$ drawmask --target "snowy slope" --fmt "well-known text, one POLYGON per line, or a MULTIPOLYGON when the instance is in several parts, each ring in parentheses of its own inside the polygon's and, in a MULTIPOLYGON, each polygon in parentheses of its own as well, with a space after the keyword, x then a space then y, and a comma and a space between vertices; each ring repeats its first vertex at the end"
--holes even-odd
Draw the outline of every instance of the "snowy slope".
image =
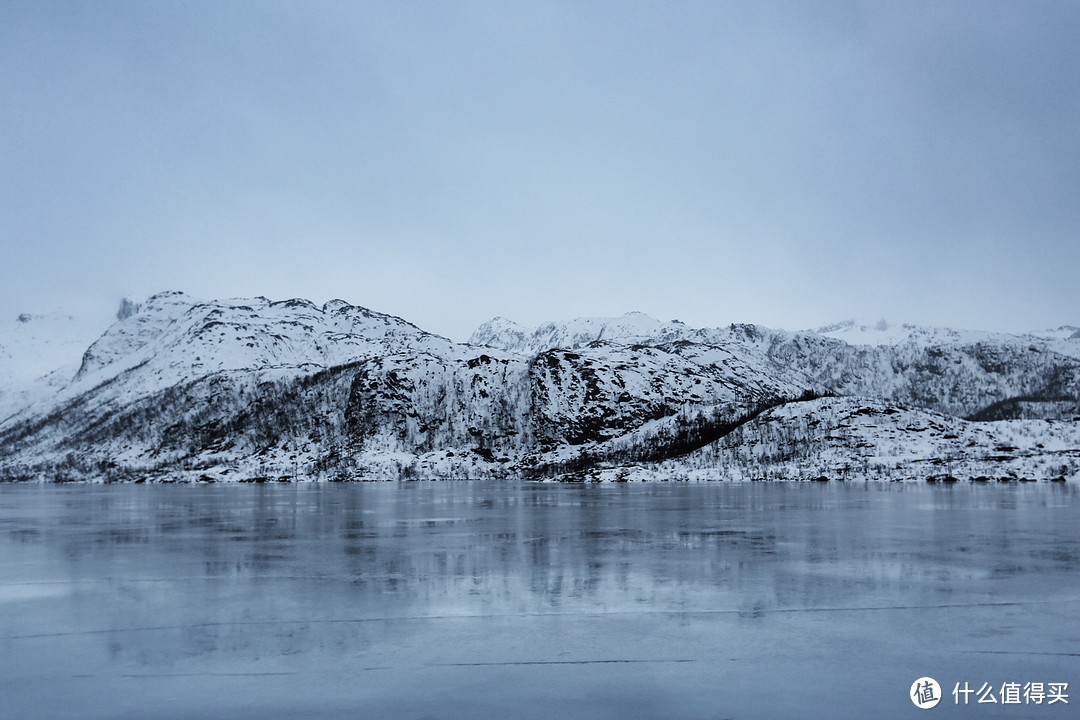
POLYGON ((845 321, 811 331, 816 335, 837 339, 853 346, 868 346, 877 348, 906 345, 925 349, 933 347, 988 345, 1035 347, 1080 359, 1080 328, 1067 325, 1053 329, 1016 334, 1001 333, 921 326, 910 324, 888 324, 883 321, 873 325, 859 324, 853 321, 845 321))
POLYGON ((462 354, 451 341, 425 332, 403 320, 335 300, 318 307, 306 300, 269 301, 265 298, 201 301, 175 291, 152 296, 133 314, 116 323, 86 350, 74 379, 52 401, 24 411, 20 418, 51 412, 53 407, 92 392, 102 393, 106 401, 120 403, 219 372, 283 370, 303 374, 373 356, 395 352, 436 350, 443 353, 462 354))
POLYGON ((74 379, 43 400, 0 423, 0 432, 10 428, 19 446, 60 449, 69 446, 75 437, 97 428, 107 420, 126 416, 128 410, 214 377, 223 395, 238 393, 256 379, 279 381, 302 377, 330 367, 398 353, 435 353, 448 358, 461 358, 468 354, 464 347, 426 332, 400 319, 334 300, 319 308, 304 299, 273 302, 263 298, 203 302, 174 291, 153 296, 134 313, 114 324, 86 350, 74 379))
POLYGON ((820 392, 883 398, 964 417, 973 416, 1011 398, 1031 398, 1043 404, 1050 417, 1064 417, 1073 413, 1073 405, 1052 405, 1061 398, 1080 398, 1080 339, 1062 338, 1063 332, 1047 337, 919 327, 910 325, 869 327, 843 323, 813 332, 790 332, 746 324, 733 324, 727 327, 694 329, 675 322, 665 324, 637 313, 619 318, 583 318, 562 323, 549 323, 529 332, 503 319, 482 326, 472 339, 515 353, 535 353, 548 347, 583 348, 602 334, 604 343, 661 347, 690 359, 722 351, 734 364, 820 392))
POLYGON ((161 384, 219 371, 279 367, 322 368, 341 364, 382 352, 407 350, 420 351, 435 348, 446 353, 455 345, 448 340, 425 332, 399 318, 355 307, 337 299, 319 307, 306 300, 270 301, 264 298, 200 301, 172 291, 153 296, 133 315, 115 325, 87 350, 76 379, 81 382, 99 382, 137 365, 151 364, 155 383, 161 384))
POLYGON ((749 362, 772 363, 775 368, 804 373, 820 389, 837 394, 882 398, 964 417, 974 415, 994 404, 1012 397, 1055 398, 1080 398, 1080 362, 1073 347, 1064 352, 1058 345, 1077 341, 1046 341, 1034 337, 922 328, 911 331, 906 340, 892 344, 853 344, 817 333, 794 333, 747 325, 733 325, 728 328, 697 331, 694 340, 740 349, 749 362))
POLYGON ((24 314, 0 328, 0 421, 23 408, 41 401, 72 380, 78 369, 83 352, 105 329, 105 323, 57 312, 45 314, 24 314))
POLYGON ((921 326, 910 324, 891 324, 881 321, 873 325, 860 324, 850 320, 813 330, 814 334, 841 340, 850 345, 861 345, 874 346, 912 344, 924 347, 957 344, 969 344, 981 342, 997 342, 1008 341, 1016 337, 1001 333, 921 326))
POLYGON ((664 323, 639 312, 632 312, 613 318, 585 317, 563 322, 549 322, 532 329, 526 328, 504 318, 498 317, 484 324, 474 332, 468 341, 469 345, 493 347, 525 355, 533 355, 551 349, 576 349, 597 341, 625 344, 671 340, 678 339, 686 327, 678 321, 664 323))
POLYGON ((1069 325, 1064 325, 1057 328, 1030 333, 1034 336, 1049 340, 1080 340, 1080 327, 1069 325))
MULTIPOLYGON (((695 479, 787 479, 791 480, 868 478, 886 480, 920 479, 949 476, 964 479, 1048 479, 1075 476, 1080 469, 1080 422, 1030 421, 972 422, 937 413, 860 398, 823 398, 811 401, 790 403, 767 411, 716 442, 679 459, 621 471, 626 479, 644 479, 666 474, 695 479)), ((603 478, 615 480, 616 470, 606 470, 603 478)))
POLYGON ((911 324, 892 324, 882 321, 871 325, 858 323, 852 319, 808 331, 818 335, 842 340, 848 344, 876 346, 886 345, 915 344, 927 347, 954 344, 967 344, 991 342, 1003 343, 1072 340, 1080 339, 1080 328, 1067 325, 1052 329, 1016 334, 923 326, 911 324))
POLYGON ((69 365, 12 416, 0 419, 0 476, 25 479, 370 479, 576 475, 588 471, 712 478, 846 473, 890 477, 898 472, 931 473, 942 462, 979 471, 1074 474, 1080 367, 1069 328, 1023 336, 885 325, 869 328, 846 324, 802 334, 743 324, 697 329, 632 313, 616 318, 581 318, 527 329, 499 317, 479 328, 468 344, 455 344, 398 318, 336 300, 319 306, 305 300, 238 299, 203 301, 172 291, 123 307, 118 320, 74 361, 77 340, 64 345, 69 365), (1025 448, 1008 462, 985 457, 988 448, 1025 448), (1040 419, 970 423, 960 417, 1040 419))

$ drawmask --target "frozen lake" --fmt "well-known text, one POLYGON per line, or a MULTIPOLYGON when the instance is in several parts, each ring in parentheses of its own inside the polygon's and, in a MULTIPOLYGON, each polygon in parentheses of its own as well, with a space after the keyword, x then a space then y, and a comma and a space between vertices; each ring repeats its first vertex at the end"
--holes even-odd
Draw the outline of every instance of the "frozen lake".
POLYGON ((396 484, 192 486, 0 486, 0 718, 469 718, 853 718, 922 716, 907 696, 915 678, 933 676, 945 695, 932 717, 1074 718, 1080 701, 1080 494, 1073 485, 739 484, 588 486, 449 482, 396 484), (1069 705, 955 704, 952 689, 962 683, 992 685, 995 697, 1004 682, 1069 683, 1069 705))

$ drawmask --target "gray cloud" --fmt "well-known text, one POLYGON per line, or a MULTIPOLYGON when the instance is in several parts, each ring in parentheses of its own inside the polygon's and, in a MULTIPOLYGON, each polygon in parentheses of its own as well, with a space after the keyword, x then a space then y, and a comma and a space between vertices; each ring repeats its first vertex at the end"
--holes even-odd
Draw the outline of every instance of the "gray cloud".
POLYGON ((747 320, 796 329, 850 316, 1000 329, 1032 328, 1080 321, 1073 268, 1080 265, 1080 86, 1080 9, 1069 3, 623 3, 447 4, 377 3, 39 3, 0 7, 0 236, 5 257, 0 310, 10 315, 49 304, 94 306, 171 287, 206 296, 245 295, 338 297, 403 316, 456 339, 493 314, 529 323, 556 317, 641 311, 698 325, 747 320))

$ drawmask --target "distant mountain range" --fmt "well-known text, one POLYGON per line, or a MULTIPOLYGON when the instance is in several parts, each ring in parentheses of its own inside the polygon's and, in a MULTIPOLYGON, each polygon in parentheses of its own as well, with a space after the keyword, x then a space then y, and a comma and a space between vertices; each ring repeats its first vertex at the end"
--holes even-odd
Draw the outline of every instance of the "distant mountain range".
POLYGON ((137 304, 125 300, 114 324, 101 335, 65 316, 21 316, 0 335, 0 477, 11 480, 170 481, 359 480, 521 477, 564 480, 775 479, 1067 479, 1080 474, 1080 329, 1073 327, 1017 335, 919 327, 843 323, 814 331, 788 332, 746 324, 699 329, 634 313, 615 318, 582 318, 527 328, 498 317, 479 327, 467 343, 454 343, 398 318, 336 300, 319 306, 305 300, 200 300, 168 291, 137 304))

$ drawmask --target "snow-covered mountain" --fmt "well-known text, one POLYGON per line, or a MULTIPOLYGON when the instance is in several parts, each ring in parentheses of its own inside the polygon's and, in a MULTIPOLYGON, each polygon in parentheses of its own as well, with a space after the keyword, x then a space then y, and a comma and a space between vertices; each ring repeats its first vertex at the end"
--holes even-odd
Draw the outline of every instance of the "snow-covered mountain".
POLYGON ((641 312, 631 312, 615 318, 580 318, 563 322, 549 322, 532 329, 525 328, 505 318, 497 317, 480 326, 470 337, 468 344, 476 346, 488 346, 526 355, 532 355, 553 348, 574 349, 596 342, 613 342, 623 344, 644 343, 679 339, 686 327, 679 321, 663 323, 641 312))
POLYGON ((678 322, 662 323, 637 313, 615 319, 592 318, 543 325, 532 331, 499 318, 481 327, 469 341, 527 356, 548 347, 581 348, 599 344, 620 345, 647 344, 711 366, 710 354, 721 348, 732 361, 819 392, 882 398, 964 417, 1002 410, 999 404, 1023 397, 1029 403, 1047 403, 1045 410, 1051 417, 1064 417, 1072 408, 1053 409, 1056 402, 1080 397, 1080 339, 1062 331, 1016 335, 902 325, 857 326, 849 321, 810 332, 796 333, 743 324, 701 329, 690 328, 678 322))
POLYGON ((309 301, 297 299, 275 302, 262 298, 201 302, 175 291, 153 296, 135 313, 115 324, 86 350, 71 390, 78 392, 87 384, 100 384, 137 368, 140 380, 157 389, 210 373, 292 367, 304 372, 329 367, 391 352, 453 352, 454 344, 444 338, 427 333, 397 317, 373 312, 335 299, 319 308, 309 301))
POLYGON ((849 320, 816 329, 814 333, 823 336, 842 340, 849 345, 882 346, 892 346, 906 344, 929 346, 949 344, 987 342, 1006 339, 1010 336, 998 333, 920 326, 912 324, 890 324, 882 320, 872 325, 861 324, 849 320))
POLYGON ((1029 481, 1075 475, 1080 459, 1080 423, 1048 420, 977 422, 866 398, 827 397, 773 407, 720 439, 675 460, 591 469, 595 478, 636 480, 672 478, 702 480, 804 479, 957 480, 1029 481))
MULTIPOLYGON (((77 338, 45 346, 65 347, 67 368, 36 384, 0 363, 10 412, 0 421, 0 475, 14 479, 353 479, 526 476, 628 478, 672 476, 729 477, 890 476, 935 471, 939 460, 979 471, 1059 477, 1076 474, 1080 406, 1080 338, 1066 328, 1041 334, 1009 335, 884 325, 866 329, 849 323, 800 334, 747 325, 697 329, 632 313, 616 318, 581 318, 528 329, 499 317, 481 326, 467 343, 457 344, 394 317, 336 300, 319 306, 303 299, 272 302, 264 298, 202 301, 172 291, 121 307, 117 322, 92 342, 77 338), (946 429, 915 436, 919 424, 946 429), (1001 447, 1026 448, 1021 455, 986 449, 1001 447), (907 442, 933 436, 935 443, 907 442)), ((0 347, 30 347, 9 330, 0 347)))

